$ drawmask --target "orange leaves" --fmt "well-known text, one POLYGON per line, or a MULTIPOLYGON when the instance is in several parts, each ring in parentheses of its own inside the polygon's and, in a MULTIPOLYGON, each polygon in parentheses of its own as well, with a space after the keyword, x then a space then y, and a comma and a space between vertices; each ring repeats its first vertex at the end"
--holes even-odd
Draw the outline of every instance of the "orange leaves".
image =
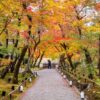
POLYGON ((48 9, 50 10, 44 10, 40 12, 40 14, 45 16, 46 15, 50 16, 54 15, 54 13, 53 9, 48 9))
POLYGON ((50 16, 43 16, 43 20, 42 18, 44 24, 48 27, 50 28, 51 27, 56 24, 57 24, 57 20, 56 17, 50 16))
POLYGON ((54 46, 50 45, 47 49, 45 55, 46 57, 55 58, 58 56, 59 56, 59 54, 57 50, 54 46))
POLYGON ((76 61, 80 60, 81 56, 80 54, 77 54, 75 55, 71 58, 75 61, 76 61))

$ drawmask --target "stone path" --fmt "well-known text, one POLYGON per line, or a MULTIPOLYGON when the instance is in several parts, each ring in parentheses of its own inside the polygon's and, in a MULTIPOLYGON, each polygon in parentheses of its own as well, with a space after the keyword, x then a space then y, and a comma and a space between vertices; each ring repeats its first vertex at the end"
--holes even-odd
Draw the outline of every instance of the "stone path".
POLYGON ((39 78, 35 84, 36 85, 33 85, 30 89, 26 91, 19 100, 80 100, 79 94, 77 89, 74 87, 70 88, 72 87, 69 87, 68 82, 64 80, 58 72, 54 69, 44 69, 46 70, 42 70, 38 72, 39 76, 39 78))

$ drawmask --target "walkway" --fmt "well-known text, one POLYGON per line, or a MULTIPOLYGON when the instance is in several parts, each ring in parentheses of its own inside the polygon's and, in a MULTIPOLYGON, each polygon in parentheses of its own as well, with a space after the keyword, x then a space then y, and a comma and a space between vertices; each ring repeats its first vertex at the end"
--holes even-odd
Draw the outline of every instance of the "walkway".
POLYGON ((31 87, 28 91, 25 92, 27 93, 24 93, 20 100, 80 100, 78 93, 78 91, 75 87, 71 88, 70 88, 68 84, 60 75, 55 69, 44 69, 46 70, 42 70, 38 72, 39 76, 39 78, 36 83, 36 84, 31 87))

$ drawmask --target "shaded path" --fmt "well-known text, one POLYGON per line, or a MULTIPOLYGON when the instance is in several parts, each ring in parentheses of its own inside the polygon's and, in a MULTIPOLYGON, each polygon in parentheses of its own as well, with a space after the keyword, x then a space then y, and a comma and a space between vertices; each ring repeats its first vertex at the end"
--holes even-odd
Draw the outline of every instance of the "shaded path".
POLYGON ((52 69, 44 69, 46 70, 42 70, 38 72, 39 76, 39 78, 34 86, 33 86, 27 91, 25 92, 27 93, 24 93, 20 100, 80 100, 78 93, 77 94, 77 90, 74 86, 74 88, 71 88, 69 87, 67 82, 62 79, 62 78, 56 70, 52 69))

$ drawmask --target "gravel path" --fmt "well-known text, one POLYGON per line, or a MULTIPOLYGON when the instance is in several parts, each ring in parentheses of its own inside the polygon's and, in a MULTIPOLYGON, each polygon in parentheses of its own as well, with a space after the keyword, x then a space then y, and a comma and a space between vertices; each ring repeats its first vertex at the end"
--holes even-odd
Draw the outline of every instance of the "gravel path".
POLYGON ((78 92, 78 90, 74 87, 70 88, 67 82, 67 81, 64 80, 58 72, 54 69, 44 69, 46 70, 42 70, 38 72, 39 76, 39 78, 36 83, 36 84, 32 86, 29 90, 25 91, 27 92, 23 94, 20 100, 80 100, 78 92))

